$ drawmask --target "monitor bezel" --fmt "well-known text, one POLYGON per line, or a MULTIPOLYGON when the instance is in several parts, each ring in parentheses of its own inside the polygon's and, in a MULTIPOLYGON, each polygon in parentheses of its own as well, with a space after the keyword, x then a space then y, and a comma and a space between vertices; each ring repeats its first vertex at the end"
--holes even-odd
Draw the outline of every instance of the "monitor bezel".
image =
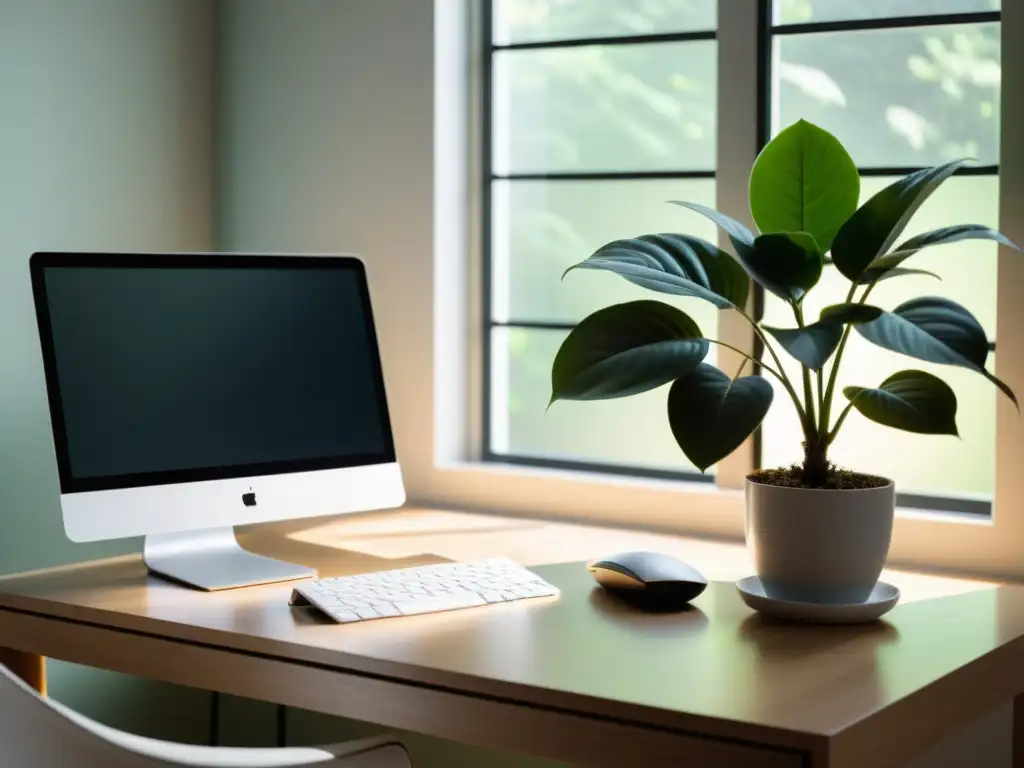
POLYGON ((397 461, 366 271, 364 263, 354 255, 231 254, 219 253, 111 253, 62 251, 34 253, 30 258, 30 272, 61 494, 68 494, 150 487, 173 484, 290 474, 387 464, 397 461), (354 272, 358 282, 371 352, 373 373, 378 408, 383 420, 384 450, 378 453, 259 463, 88 477, 77 477, 72 473, 44 274, 49 268, 201 269, 336 269, 354 272))

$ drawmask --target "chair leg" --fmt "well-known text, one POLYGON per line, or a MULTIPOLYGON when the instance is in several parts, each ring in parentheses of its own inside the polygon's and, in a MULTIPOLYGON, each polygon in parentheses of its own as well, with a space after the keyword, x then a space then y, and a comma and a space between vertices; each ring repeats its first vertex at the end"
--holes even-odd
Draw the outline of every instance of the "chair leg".
POLYGON ((21 679, 41 695, 46 696, 46 673, 45 658, 37 655, 8 648, 0 647, 0 663, 21 679))
POLYGON ((1015 697, 1013 703, 1012 751, 1012 764, 1013 768, 1024 768, 1024 693, 1015 697))

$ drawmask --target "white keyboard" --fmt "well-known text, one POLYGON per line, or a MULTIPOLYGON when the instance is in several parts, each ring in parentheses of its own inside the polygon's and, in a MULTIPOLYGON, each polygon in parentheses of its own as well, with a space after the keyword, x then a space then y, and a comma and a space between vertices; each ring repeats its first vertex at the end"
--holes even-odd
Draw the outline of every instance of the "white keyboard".
POLYGON ((439 612, 531 598, 558 596, 559 590, 533 573, 504 557, 483 560, 432 565, 309 581, 294 587, 290 601, 292 605, 313 605, 338 623, 350 623, 381 618, 439 612))

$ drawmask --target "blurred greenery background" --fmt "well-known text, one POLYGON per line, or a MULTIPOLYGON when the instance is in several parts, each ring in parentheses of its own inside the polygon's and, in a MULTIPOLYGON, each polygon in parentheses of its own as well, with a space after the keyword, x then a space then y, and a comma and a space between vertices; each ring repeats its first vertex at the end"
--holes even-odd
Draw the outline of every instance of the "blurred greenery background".
MULTIPOLYGON (((692 469, 671 438, 665 414, 665 388, 633 398, 592 403, 560 402, 545 414, 550 388, 550 364, 566 331, 515 327, 516 322, 574 323, 599 307, 649 294, 609 274, 575 273, 562 282, 561 273, 607 241, 657 231, 683 231, 714 240, 717 234, 705 219, 665 202, 680 198, 715 206, 714 178, 615 180, 519 180, 516 174, 676 171, 714 171, 716 144, 717 61, 715 40, 499 50, 494 54, 493 172, 514 178, 494 181, 492 215, 492 319, 513 326, 492 328, 491 449, 496 453, 681 471, 692 469)), ((1000 24, 987 21, 902 28, 773 35, 770 75, 772 131, 803 117, 838 135, 862 169, 876 169, 861 185, 864 199, 892 180, 877 169, 923 166, 967 155, 986 167, 998 163, 1000 63, 1000 24)), ((833 454, 839 464, 890 476, 907 492, 989 498, 993 483, 995 388, 965 371, 919 365, 944 377, 959 394, 962 440, 898 433, 854 416, 848 419, 833 454)), ((495 0, 493 35, 498 44, 715 30, 716 0, 495 0)), ((995 331, 996 250, 992 244, 964 243, 917 255, 913 266, 937 271, 944 281, 916 276, 883 284, 874 295, 885 308, 923 292, 952 297, 972 310, 992 336, 995 331)), ((782 0, 774 4, 775 25, 998 10, 997 0, 782 0)), ((954 223, 975 222, 998 226, 998 176, 993 174, 952 178, 917 214, 906 234, 954 223)), ((798 461, 802 449, 795 415, 784 398, 778 398, 762 429, 764 466, 798 461)), ((839 382, 874 386, 893 371, 918 365, 853 338, 839 382)), ((811 314, 845 296, 844 278, 830 270, 809 300, 811 314)), ((689 311, 708 337, 717 334, 717 311, 702 301, 658 296, 689 311)), ((764 310, 767 322, 788 326, 793 319, 770 297, 764 310)))

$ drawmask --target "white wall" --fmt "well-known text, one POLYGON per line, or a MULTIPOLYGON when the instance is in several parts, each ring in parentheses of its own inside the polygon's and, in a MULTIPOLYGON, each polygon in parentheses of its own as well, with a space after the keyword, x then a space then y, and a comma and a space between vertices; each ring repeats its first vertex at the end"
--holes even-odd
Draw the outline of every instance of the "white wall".
POLYGON ((431 435, 431 399, 431 326, 421 321, 431 315, 432 159, 433 88, 432 0, 300 0, 284 3, 268 0, 228 0, 221 6, 221 115, 219 121, 219 246, 229 251, 356 252, 367 264, 396 441, 411 497, 415 497, 425 456, 410 457, 431 435))
MULTIPOLYGON (((0 573, 32 569, 136 549, 136 541, 91 545, 71 544, 64 535, 37 336, 30 292, 28 257, 36 250, 208 249, 212 244, 212 168, 210 64, 211 7, 207 0, 0 0, 0 573)), ((51 662, 51 690, 56 697, 105 720, 143 732, 203 738, 210 696, 51 662)))

